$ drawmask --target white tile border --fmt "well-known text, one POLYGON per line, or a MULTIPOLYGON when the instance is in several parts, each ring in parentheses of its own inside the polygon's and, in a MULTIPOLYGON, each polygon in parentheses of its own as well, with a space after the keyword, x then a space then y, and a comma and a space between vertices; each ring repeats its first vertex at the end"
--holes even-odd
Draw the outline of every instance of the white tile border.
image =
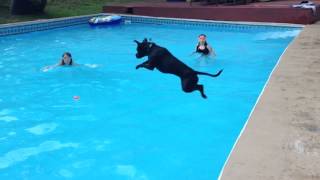
MULTIPOLYGON (((237 21, 223 21, 211 20, 195 19, 177 18, 159 17, 147 16, 133 15, 123 14, 119 14, 117 15, 132 17, 155 19, 162 20, 176 20, 193 22, 206 23, 212 23, 231 24, 243 25, 262 26, 266 26, 285 27, 302 28, 305 26, 300 24, 281 23, 277 23, 259 22, 255 22, 237 21)), ((102 14, 104 14, 103 12, 102 14)))

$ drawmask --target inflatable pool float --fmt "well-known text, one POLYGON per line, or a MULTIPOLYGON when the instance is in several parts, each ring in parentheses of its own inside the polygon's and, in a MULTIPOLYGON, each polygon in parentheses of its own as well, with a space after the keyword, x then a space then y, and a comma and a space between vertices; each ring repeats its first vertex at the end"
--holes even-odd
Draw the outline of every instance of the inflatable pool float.
POLYGON ((118 24, 122 21, 122 17, 117 15, 110 15, 106 16, 102 16, 94 17, 89 20, 89 24, 92 26, 103 25, 111 25, 118 24))

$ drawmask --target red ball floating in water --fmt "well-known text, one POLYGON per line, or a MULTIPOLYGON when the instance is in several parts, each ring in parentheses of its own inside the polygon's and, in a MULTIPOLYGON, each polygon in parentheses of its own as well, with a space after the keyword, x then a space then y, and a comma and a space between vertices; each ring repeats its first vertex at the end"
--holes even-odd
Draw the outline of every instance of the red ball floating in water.
POLYGON ((74 101, 75 100, 79 100, 80 98, 80 96, 75 96, 77 95, 73 96, 74 101))

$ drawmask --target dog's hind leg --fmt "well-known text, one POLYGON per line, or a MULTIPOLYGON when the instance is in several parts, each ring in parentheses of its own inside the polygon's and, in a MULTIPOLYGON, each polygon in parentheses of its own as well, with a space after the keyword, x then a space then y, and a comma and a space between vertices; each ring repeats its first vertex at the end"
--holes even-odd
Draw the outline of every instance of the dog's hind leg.
POLYGON ((197 90, 199 90, 201 94, 201 95, 203 98, 207 98, 207 97, 204 93, 204 89, 203 85, 198 85, 196 86, 197 90))
POLYGON ((188 93, 192 92, 196 90, 199 90, 201 94, 201 95, 203 98, 207 98, 208 97, 204 94, 204 90, 203 85, 199 85, 197 84, 198 82, 198 77, 196 76, 190 76, 186 78, 182 78, 181 81, 182 88, 184 92, 188 93))

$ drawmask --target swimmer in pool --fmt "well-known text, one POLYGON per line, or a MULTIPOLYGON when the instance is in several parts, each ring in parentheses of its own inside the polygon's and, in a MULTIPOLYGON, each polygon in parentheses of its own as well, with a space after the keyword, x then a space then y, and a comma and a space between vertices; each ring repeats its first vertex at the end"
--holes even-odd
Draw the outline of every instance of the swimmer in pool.
POLYGON ((55 68, 59 66, 75 66, 79 64, 76 64, 72 58, 72 56, 70 52, 66 52, 62 54, 62 57, 57 64, 49 66, 47 66, 42 69, 43 71, 47 71, 51 69, 55 68))
POLYGON ((204 34, 200 34, 198 37, 198 43, 196 47, 196 51, 192 54, 197 53, 198 53, 202 55, 203 56, 214 56, 216 55, 214 50, 213 49, 208 43, 206 37, 206 35, 204 34))

